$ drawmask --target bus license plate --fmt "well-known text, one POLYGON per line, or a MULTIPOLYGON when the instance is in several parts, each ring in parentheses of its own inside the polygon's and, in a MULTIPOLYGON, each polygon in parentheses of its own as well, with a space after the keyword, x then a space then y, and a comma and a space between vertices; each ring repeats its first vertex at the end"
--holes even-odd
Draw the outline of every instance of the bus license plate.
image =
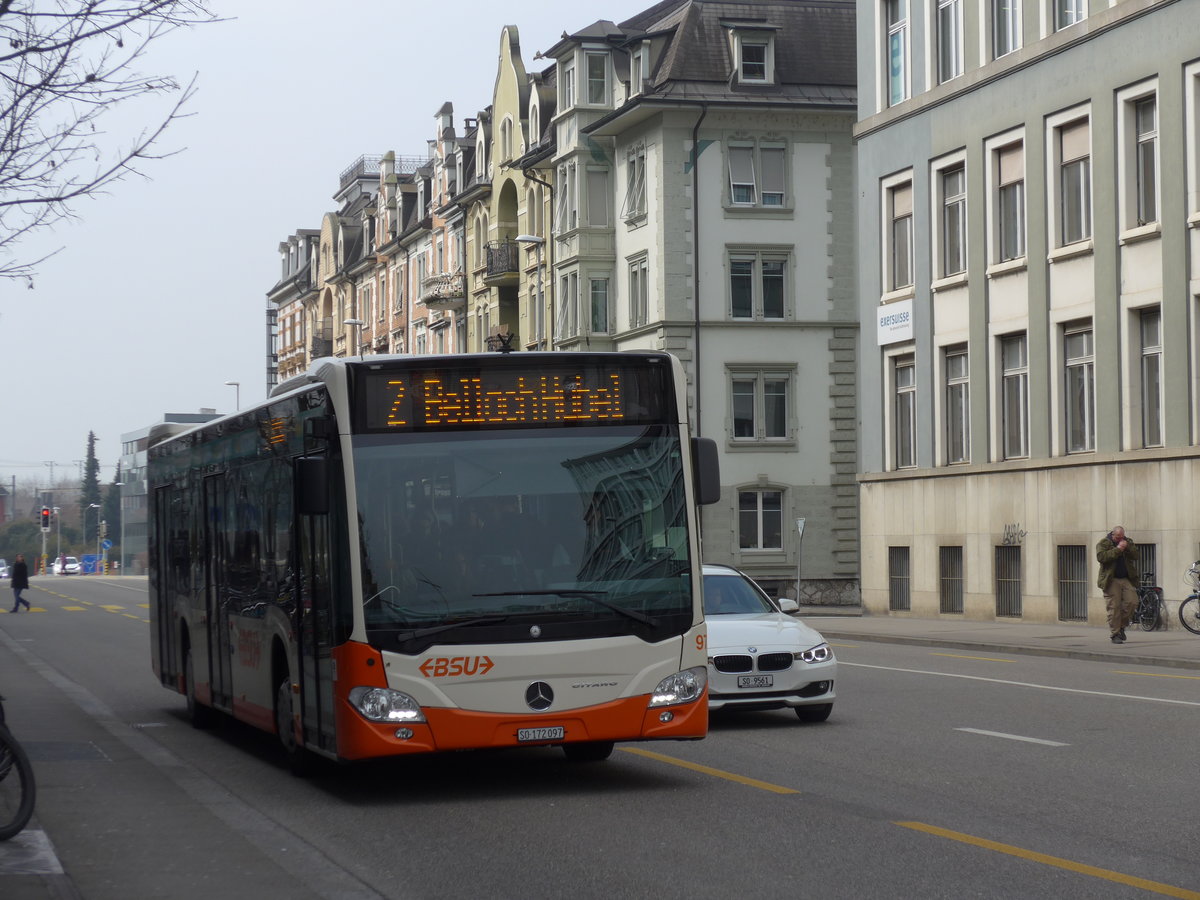
POLYGON ((738 688, 764 688, 773 686, 773 675, 746 675, 738 677, 738 688))
POLYGON ((564 726, 555 726, 553 727, 527 728, 518 729, 517 738, 519 742, 536 742, 554 740, 561 740, 564 736, 564 726))

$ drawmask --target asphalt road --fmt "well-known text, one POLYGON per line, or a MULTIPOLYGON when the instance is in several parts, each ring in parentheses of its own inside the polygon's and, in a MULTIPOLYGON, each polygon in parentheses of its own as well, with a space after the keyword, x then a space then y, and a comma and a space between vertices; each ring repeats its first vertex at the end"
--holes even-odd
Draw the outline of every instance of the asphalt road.
POLYGON ((720 716, 703 742, 623 746, 605 763, 572 765, 555 749, 465 753, 325 771, 307 781, 291 777, 281 765, 272 739, 234 723, 203 733, 185 722, 183 698, 158 686, 150 670, 144 580, 53 577, 28 594, 38 612, 0 617, 0 685, 14 730, 30 750, 40 782, 35 829, 0 849, 0 898, 186 898, 695 897, 1189 897, 1200 898, 1200 866, 1195 855, 1196 788, 1188 764, 1200 717, 1200 671, 836 639, 839 699, 828 723, 806 726, 786 711, 720 716), (49 859, 62 871, 29 871, 49 859))

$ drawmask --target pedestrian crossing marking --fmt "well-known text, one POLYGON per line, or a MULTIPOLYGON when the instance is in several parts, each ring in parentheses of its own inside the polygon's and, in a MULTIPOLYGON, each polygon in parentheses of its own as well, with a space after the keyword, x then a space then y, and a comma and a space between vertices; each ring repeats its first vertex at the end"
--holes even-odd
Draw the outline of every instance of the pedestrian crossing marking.
POLYGON ((66 606, 62 608, 67 611, 86 611, 86 607, 78 606, 66 606))
POLYGON ((106 610, 112 612, 124 611, 125 607, 118 605, 101 605, 100 609, 101 608, 106 610))

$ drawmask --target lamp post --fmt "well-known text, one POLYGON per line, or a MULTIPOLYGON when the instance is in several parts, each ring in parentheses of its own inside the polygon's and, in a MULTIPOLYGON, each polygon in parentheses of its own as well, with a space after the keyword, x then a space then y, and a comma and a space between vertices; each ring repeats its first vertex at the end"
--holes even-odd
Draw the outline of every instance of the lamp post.
MULTIPOLYGON (((545 243, 545 239, 536 235, 524 234, 516 237, 516 242, 533 246, 536 252, 538 321, 544 323, 545 319, 545 312, 543 292, 542 249, 545 243)), ((552 340, 548 346, 553 347, 552 340)), ((549 326, 553 328, 553 321, 549 326)), ((543 336, 539 335, 539 339, 543 336)))
POLYGON ((344 319, 343 324, 355 328, 356 340, 356 345, 358 349, 358 354, 361 360, 363 355, 363 351, 361 339, 361 334, 362 328, 365 323, 364 320, 357 318, 344 319))
POLYGON ((223 383, 228 386, 235 386, 235 411, 240 409, 240 382, 236 381, 227 381, 223 383))
MULTIPOLYGON (((124 538, 125 515, 123 505, 123 498, 124 490, 118 491, 118 512, 120 521, 119 532, 119 539, 118 572, 123 574, 125 569, 124 538)), ((125 483, 120 482, 114 482, 112 486, 124 489, 125 483)))
MULTIPOLYGON (((97 551, 96 555, 98 564, 100 553, 100 537, 99 520, 101 507, 100 504, 92 503, 87 508, 88 510, 97 509, 96 540, 97 551)), ((86 532, 86 512, 84 524, 86 532)))
POLYGON ((58 507, 53 507, 52 512, 55 520, 56 542, 56 559, 61 559, 61 533, 59 521, 59 516, 61 509, 58 507))

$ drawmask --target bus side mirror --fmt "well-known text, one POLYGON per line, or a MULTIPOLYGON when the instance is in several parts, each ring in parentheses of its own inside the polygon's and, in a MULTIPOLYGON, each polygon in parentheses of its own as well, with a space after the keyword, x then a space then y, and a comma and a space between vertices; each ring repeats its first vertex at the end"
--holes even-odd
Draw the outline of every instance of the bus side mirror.
POLYGON ((297 507, 300 515, 325 515, 329 513, 329 478, 327 457, 300 457, 295 460, 295 482, 297 507))
POLYGON ((716 443, 712 438, 692 438, 693 476, 696 502, 701 505, 716 503, 720 500, 721 492, 718 451, 716 443))

